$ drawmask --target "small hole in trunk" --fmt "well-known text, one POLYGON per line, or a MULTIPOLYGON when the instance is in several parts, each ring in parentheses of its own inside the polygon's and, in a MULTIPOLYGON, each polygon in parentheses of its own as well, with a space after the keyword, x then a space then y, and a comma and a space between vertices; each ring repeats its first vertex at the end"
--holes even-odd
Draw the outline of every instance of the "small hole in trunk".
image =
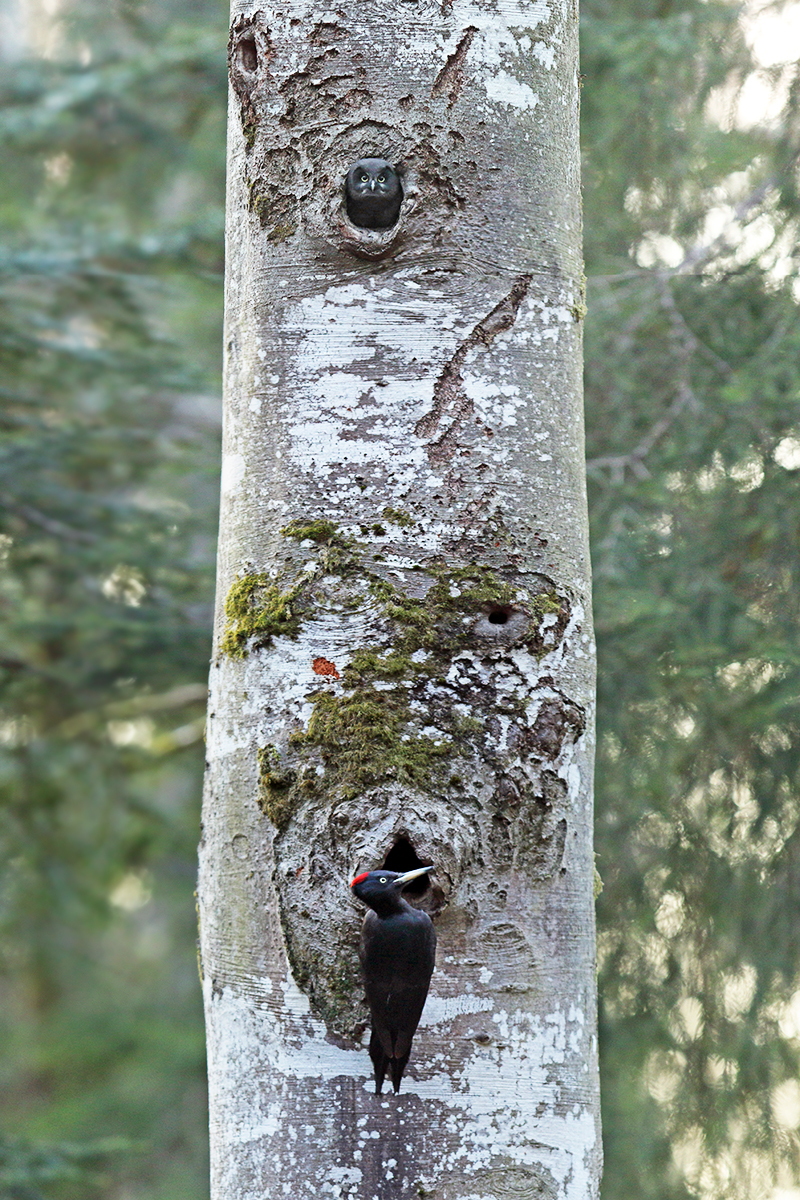
POLYGON ((241 39, 237 45, 236 54, 237 64, 242 72, 249 74, 255 73, 258 68, 258 54, 255 39, 251 37, 246 37, 241 39))
POLYGON ((502 625, 506 624, 511 614, 512 610, 510 606, 503 606, 497 605, 490 608, 488 614, 488 620, 490 624, 497 625, 502 625))

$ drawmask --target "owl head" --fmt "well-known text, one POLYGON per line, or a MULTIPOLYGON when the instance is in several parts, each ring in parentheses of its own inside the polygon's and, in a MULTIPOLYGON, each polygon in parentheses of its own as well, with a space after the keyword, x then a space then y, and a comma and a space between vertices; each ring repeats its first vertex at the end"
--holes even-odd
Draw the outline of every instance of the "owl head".
POLYGON ((348 216, 353 223, 362 227, 376 229, 388 228, 396 222, 403 199, 403 190, 398 176, 393 166, 384 159, 369 157, 361 159, 350 168, 346 176, 345 189, 348 216))

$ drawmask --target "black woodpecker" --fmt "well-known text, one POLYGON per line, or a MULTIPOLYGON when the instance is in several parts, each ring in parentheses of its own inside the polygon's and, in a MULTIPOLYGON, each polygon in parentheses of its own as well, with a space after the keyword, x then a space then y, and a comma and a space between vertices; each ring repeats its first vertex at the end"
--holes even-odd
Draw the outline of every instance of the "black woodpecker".
POLYGON ((368 906, 362 929, 359 955, 371 1017, 371 1034, 369 1052, 374 1068, 376 1094, 380 1095, 388 1066, 395 1094, 399 1092, 402 1076, 409 1058, 412 1041, 425 1004, 435 960, 436 936, 432 922, 427 913, 410 905, 401 894, 404 886, 434 868, 429 866, 403 873, 383 870, 367 872, 357 876, 350 885, 355 895, 368 906))

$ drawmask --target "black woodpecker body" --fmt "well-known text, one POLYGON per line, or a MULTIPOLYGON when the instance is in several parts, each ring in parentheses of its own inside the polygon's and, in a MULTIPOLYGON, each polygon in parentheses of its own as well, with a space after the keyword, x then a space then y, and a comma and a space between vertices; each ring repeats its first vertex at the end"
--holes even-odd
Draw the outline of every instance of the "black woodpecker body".
POLYGON ((411 906, 401 895, 404 886, 434 868, 425 867, 407 872, 373 871, 359 875, 350 883, 354 894, 369 906, 363 923, 359 955, 371 1017, 371 1034, 369 1052, 374 1068, 376 1094, 380 1095, 387 1068, 390 1074, 395 1094, 399 1092, 402 1076, 409 1058, 412 1041, 425 1004, 435 960, 436 935, 429 914, 411 906))

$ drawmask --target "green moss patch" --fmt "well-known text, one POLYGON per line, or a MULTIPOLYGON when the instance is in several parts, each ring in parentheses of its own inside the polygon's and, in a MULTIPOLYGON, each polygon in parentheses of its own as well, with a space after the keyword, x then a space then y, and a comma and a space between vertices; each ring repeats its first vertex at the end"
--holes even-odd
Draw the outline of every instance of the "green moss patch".
MULTIPOLYGON (((374 580, 370 589, 383 603, 385 614, 400 627, 392 652, 384 657, 379 669, 396 675, 399 662, 407 662, 416 651, 426 650, 435 658, 423 665, 411 664, 411 673, 437 673, 436 659, 448 661, 463 648, 476 649, 472 624, 464 617, 476 617, 494 607, 516 607, 517 586, 502 581, 489 567, 475 565, 454 569, 434 565, 425 567, 425 574, 433 576, 434 582, 424 598, 408 597, 385 580, 374 580)), ((537 625, 546 613, 570 614, 567 602, 554 591, 537 594, 523 606, 533 618, 531 633, 525 644, 535 653, 540 655, 544 649, 537 625)), ((358 654, 352 660, 349 671, 364 674, 358 654)))
POLYGON ((237 579, 231 587, 225 600, 226 628, 220 643, 221 653, 234 658, 243 658, 248 654, 247 645, 249 639, 254 638, 256 646, 265 646, 275 634, 293 636, 297 633, 300 623, 295 604, 304 585, 302 581, 283 591, 265 573, 252 573, 237 579))
MULTIPOLYGON (((337 685, 325 684, 313 695, 313 711, 306 730, 295 731, 282 751, 270 745, 259 750, 259 807, 279 831, 285 828, 305 797, 320 787, 320 767, 324 770, 324 791, 330 802, 353 797, 385 781, 426 789, 436 774, 449 775, 458 745, 480 733, 484 723, 478 712, 467 718, 438 701, 422 722, 413 707, 414 700, 429 705, 428 683, 434 679, 441 694, 454 658, 467 649, 484 655, 503 651, 503 642, 487 643, 475 627, 480 618, 502 609, 528 613, 515 642, 539 656, 558 643, 569 618, 569 602, 552 590, 518 601, 518 585, 503 580, 492 568, 475 564, 454 568, 443 562, 419 565, 420 579, 426 589, 424 596, 412 596, 366 568, 363 544, 344 536, 329 519, 294 520, 280 531, 285 538, 318 545, 318 563, 313 570, 299 570, 293 582, 280 582, 262 572, 246 574, 232 585, 225 604, 227 623, 220 652, 236 658, 245 658, 249 648, 265 647, 275 635, 296 636, 303 621, 311 618, 322 595, 319 591, 321 575, 337 575, 343 582, 338 602, 363 606, 366 590, 380 606, 385 623, 385 646, 355 647, 337 685), (430 737, 418 732, 427 722, 443 731, 441 737, 430 737), (543 618, 551 613, 556 617, 540 629, 543 618)), ((386 509, 384 518, 401 524, 402 514, 386 509)))
POLYGON ((387 522, 400 526, 402 528, 407 528, 416 525, 414 519, 408 512, 387 506, 382 510, 382 515, 387 522))
POLYGON ((300 541, 309 540, 319 543, 329 543, 337 537, 337 526, 332 522, 323 518, 310 521, 304 521, 296 520, 291 522, 281 530, 281 534, 285 537, 300 541))
POLYGON ((363 546, 355 540, 344 535, 333 522, 325 519, 316 519, 308 521, 296 520, 291 522, 280 531, 284 537, 301 542, 310 540, 318 544, 322 549, 320 566, 326 573, 338 575, 343 578, 357 573, 363 575, 363 546))
MULTIPOLYGON (((474 619, 491 608, 516 605, 517 587, 501 580, 491 569, 477 565, 456 569, 426 565, 425 575, 434 580, 424 597, 409 597, 387 581, 367 575, 369 587, 393 627, 390 648, 356 647, 340 678, 345 690, 326 688, 315 695, 307 729, 293 732, 282 755, 274 746, 259 750, 259 806, 278 830, 284 829, 305 798, 319 786, 319 767, 324 767, 325 793, 331 803, 351 798, 387 780, 426 790, 437 775, 450 777, 452 760, 459 744, 480 734, 484 724, 479 715, 464 716, 438 704, 428 719, 444 732, 439 739, 419 733, 419 718, 410 705, 414 695, 423 700, 430 679, 443 684, 454 659, 463 649, 481 649, 475 638, 474 619)), ((280 594, 266 585, 263 577, 255 577, 256 589, 241 586, 237 604, 244 607, 250 623, 240 619, 231 631, 231 642, 237 649, 236 633, 245 639, 255 630, 261 637, 296 627, 298 605, 292 591, 280 594), (266 601, 271 605, 267 615, 258 608, 266 601), (258 588, 262 589, 260 598, 252 602, 258 588)), ((556 614, 554 638, 569 617, 568 603, 553 591, 539 594, 525 604, 532 621, 524 644, 539 655, 545 651, 539 624, 546 614, 556 614)), ((286 535, 335 545, 338 536, 333 526, 315 522, 287 527, 286 535)), ((311 610, 314 583, 306 576, 302 586, 310 591, 301 601, 303 609, 311 610)))
POLYGON ((293 734, 289 743, 296 749, 318 746, 330 780, 341 798, 351 798, 373 785, 387 779, 410 785, 422 786, 430 780, 431 770, 454 752, 452 743, 410 733, 413 722, 408 703, 398 690, 378 690, 368 685, 340 698, 326 692, 316 698, 312 715, 306 732, 293 734))
POLYGON ((293 812, 292 798, 296 776, 295 771, 283 765, 277 746, 269 745, 258 750, 259 782, 259 806, 264 813, 277 828, 284 828, 293 812))

